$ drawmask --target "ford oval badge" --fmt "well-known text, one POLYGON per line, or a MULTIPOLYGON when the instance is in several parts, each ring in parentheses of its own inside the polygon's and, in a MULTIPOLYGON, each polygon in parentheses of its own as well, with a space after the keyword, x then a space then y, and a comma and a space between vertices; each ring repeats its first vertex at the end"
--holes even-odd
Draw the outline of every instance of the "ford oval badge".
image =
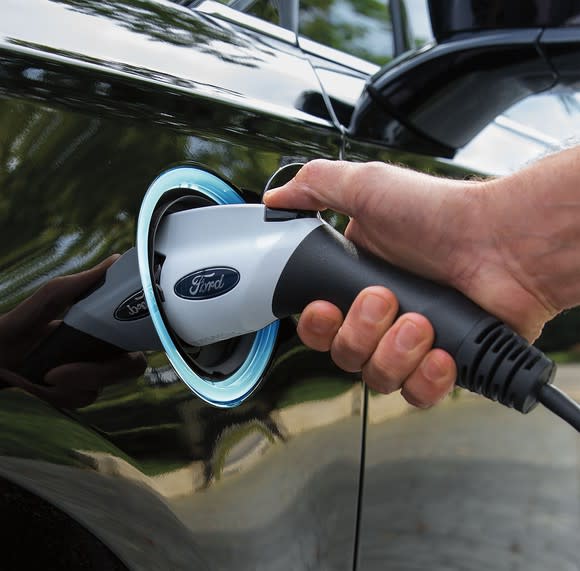
POLYGON ((116 309, 114 313, 115 319, 122 321, 131 321, 147 317, 149 314, 148 308, 145 299, 143 290, 141 289, 131 295, 122 302, 116 309))
POLYGON ((238 283, 240 279, 240 275, 238 271, 229 267, 210 267, 198 270, 183 277, 175 284, 174 288, 175 294, 182 298, 190 300, 203 300, 218 297, 232 290, 238 283))

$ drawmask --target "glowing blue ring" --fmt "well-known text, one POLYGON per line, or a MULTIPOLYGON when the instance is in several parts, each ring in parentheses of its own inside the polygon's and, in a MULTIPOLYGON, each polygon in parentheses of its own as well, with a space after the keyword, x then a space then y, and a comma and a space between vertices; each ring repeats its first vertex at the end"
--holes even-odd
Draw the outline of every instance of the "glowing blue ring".
POLYGON ((251 395, 260 382, 274 350, 279 324, 278 320, 257 332, 249 353, 241 367, 223 381, 215 382, 201 377, 192 370, 173 342, 162 318, 155 296, 149 266, 150 255, 148 243, 150 226, 155 209, 166 192, 179 188, 190 189, 209 198, 218 204, 238 204, 244 202, 237 192, 215 175, 194 167, 183 166, 171 169, 163 173, 152 183, 144 197, 139 214, 137 229, 137 248, 139 269, 145 297, 152 321, 169 360, 179 376, 192 392, 205 401, 217 407, 228 408, 238 405, 251 395))

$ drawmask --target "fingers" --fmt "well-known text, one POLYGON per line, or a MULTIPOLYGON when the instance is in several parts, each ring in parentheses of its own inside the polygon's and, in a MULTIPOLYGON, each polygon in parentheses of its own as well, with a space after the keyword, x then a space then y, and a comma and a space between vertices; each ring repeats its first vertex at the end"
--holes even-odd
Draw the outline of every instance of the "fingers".
POLYGON ((23 377, 12 371, 7 369, 1 368, 0 371, 0 379, 9 386, 19 388, 28 392, 40 398, 47 400, 50 395, 50 391, 46 388, 42 386, 34 384, 23 377))
POLYGON ((331 345, 331 356, 334 362, 345 371, 352 372, 360 371, 364 365, 372 355, 377 345, 391 324, 397 312, 398 304, 394 294, 385 288, 378 286, 374 286, 366 289, 356 298, 350 309, 344 322, 338 331, 331 345))
POLYGON ((307 306, 303 311, 300 318, 297 329, 297 333, 304 344, 317 351, 326 351, 330 350, 331 344, 343 321, 343 316, 341 311, 337 307, 330 303, 323 301, 315 301, 307 306))
POLYGON ((43 398, 54 405, 66 408, 81 408, 93 403, 98 397, 104 387, 121 382, 125 380, 139 376, 144 372, 146 364, 145 356, 141 353, 136 352, 126 354, 116 359, 106 361, 99 363, 80 362, 63 365, 51 370, 44 379, 49 391, 43 398))
POLYGON ((371 355, 379 340, 392 322, 397 310, 397 301, 394 295, 386 288, 375 286, 366 289, 356 298, 344 320, 341 311, 333 304, 323 301, 316 301, 308 305, 302 313, 297 330, 302 342, 316 351, 331 351, 332 359, 343 369, 350 372, 360 371, 363 365, 371 355))
POLYGON ((83 386, 91 389, 95 386, 99 389, 140 375, 145 371, 146 361, 144 355, 139 352, 125 354, 118 358, 100 362, 79 362, 62 365, 48 372, 44 379, 46 384, 63 388, 73 388, 83 386))
POLYGON ((333 361, 344 370, 350 372, 361 371, 364 382, 373 389, 386 394, 400 390, 404 398, 412 405, 423 408, 433 405, 447 395, 453 388, 456 377, 456 368, 452 357, 441 349, 432 349, 434 331, 429 321, 421 315, 413 313, 404 314, 395 320, 398 309, 397 301, 393 293, 383 287, 376 286, 366 289, 357 297, 344 320, 339 309, 330 303, 322 301, 313 302, 304 310, 298 325, 299 336, 306 345, 318 351, 330 350, 333 361))
POLYGON ((418 314, 409 313, 401 316, 382 338, 372 356, 363 369, 363 379, 371 388, 386 394, 401 390, 403 396, 410 404, 423 408, 430 406, 442 399, 452 390, 456 376, 455 362, 445 351, 438 349, 431 349, 434 338, 433 328, 426 318, 418 314))
POLYGON ((410 404, 421 408, 425 408, 434 405, 450 393, 454 386, 456 375, 456 364, 450 355, 441 349, 434 349, 426 355, 417 369, 407 378, 402 388, 402 395, 410 404))
POLYGON ((355 215, 357 199, 357 174, 361 168, 360 164, 341 161, 334 161, 318 159, 305 164, 291 181, 279 188, 270 190, 264 194, 264 201, 267 206, 274 208, 289 208, 311 210, 321 210, 329 208, 351 216, 355 215))
POLYGON ((97 399, 100 391, 99 387, 95 386, 78 386, 73 388, 53 387, 48 387, 35 384, 11 371, 4 369, 0 369, 0 379, 10 386, 22 389, 31 394, 46 401, 54 406, 64 408, 80 408, 89 405, 97 399))
POLYGON ((130 379, 141 376, 145 371, 147 364, 146 356, 141 352, 130 352, 117 359, 105 362, 101 364, 101 372, 103 381, 102 385, 105 386, 118 383, 130 379))
POLYGON ((419 365, 432 346, 434 336, 432 327, 428 320, 419 314, 410 313, 400 316, 392 327, 381 339, 363 371, 363 379, 369 386, 378 391, 387 394, 400 389, 403 383, 419 365))
POLYGON ((92 268, 72 275, 54 278, 45 284, 31 296, 10 312, 3 317, 3 327, 10 327, 13 333, 18 333, 42 326, 59 316, 79 297, 102 278, 108 268, 119 258, 119 254, 114 254, 92 268))
POLYGON ((72 363, 60 366, 48 372, 44 379, 45 385, 38 385, 13 372, 6 369, 0 369, 0 380, 11 386, 20 388, 46 401, 55 406, 65 408, 81 408, 93 403, 105 386, 139 376, 144 372, 146 364, 145 357, 141 352, 127 353, 116 359, 98 363, 72 363))

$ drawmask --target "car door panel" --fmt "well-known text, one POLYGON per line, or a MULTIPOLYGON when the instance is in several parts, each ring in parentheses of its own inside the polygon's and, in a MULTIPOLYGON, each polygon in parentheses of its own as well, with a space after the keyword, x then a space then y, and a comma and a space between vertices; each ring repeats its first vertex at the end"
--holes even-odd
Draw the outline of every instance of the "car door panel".
MULTIPOLYGON (((32 0, 25 3, 9 1, 0 10, 0 173, 2 232, 0 281, 2 314, 9 312, 51 278, 87 269, 113 252, 123 252, 134 244, 136 220, 143 195, 156 176, 171 165, 196 163, 232 183, 247 202, 258 202, 269 176, 284 163, 339 157, 341 137, 323 105, 309 106, 313 98, 323 101, 316 75, 298 49, 172 5, 150 1, 32 0)), ((274 356, 263 385, 248 401, 233 410, 219 410, 198 400, 175 375, 163 353, 150 353, 144 375, 105 386, 93 404, 74 410, 62 409, 9 384, 0 390, 0 475, 45 499, 89 530, 131 569, 351 569, 353 556, 361 453, 362 391, 359 380, 336 369, 327 355, 307 350, 297 339, 294 319, 282 322, 274 356)), ((23 549, 18 537, 8 536, 14 550, 23 549)), ((51 537, 38 538, 39 556, 51 537)))
MULTIPOLYGON (((451 396, 431 410, 418 410, 410 406, 399 394, 383 395, 370 391, 368 397, 363 484, 361 496, 357 569, 364 571, 383 569, 507 569, 519 567, 539 571, 546 569, 576 569, 580 563, 577 542, 580 517, 578 486, 578 449, 576 433, 546 410, 538 409, 525 416, 461 389, 455 389, 451 396)), ((449 161, 401 151, 350 138, 345 141, 345 158, 359 162, 374 160, 398 164, 440 176, 461 179, 484 175, 449 161)), ((575 369, 561 368, 555 382, 576 399, 579 395, 575 369)))

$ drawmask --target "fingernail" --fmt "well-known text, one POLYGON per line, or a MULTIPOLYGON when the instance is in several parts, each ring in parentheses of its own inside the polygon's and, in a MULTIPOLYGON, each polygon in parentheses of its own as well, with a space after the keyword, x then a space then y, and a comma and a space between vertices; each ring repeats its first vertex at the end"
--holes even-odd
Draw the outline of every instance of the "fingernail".
POLYGON ((361 305, 361 316, 365 321, 372 322, 381 321, 387 314, 389 307, 389 303, 382 297, 372 294, 367 294, 364 298, 361 305))
POLYGON ((401 325, 396 335, 395 341, 398 349, 403 352, 408 352, 413 350, 421 342, 423 337, 419 328, 411 320, 406 320, 401 325))
POLYGON ((323 316, 316 315, 312 317, 310 323, 310 327, 313 332, 317 334, 325 334, 331 331, 335 328, 335 324, 334 320, 328 318, 323 316))
POLYGON ((433 357, 425 359, 421 367, 422 372, 428 380, 433 382, 438 381, 446 376, 447 372, 445 367, 440 363, 438 359, 433 357))

